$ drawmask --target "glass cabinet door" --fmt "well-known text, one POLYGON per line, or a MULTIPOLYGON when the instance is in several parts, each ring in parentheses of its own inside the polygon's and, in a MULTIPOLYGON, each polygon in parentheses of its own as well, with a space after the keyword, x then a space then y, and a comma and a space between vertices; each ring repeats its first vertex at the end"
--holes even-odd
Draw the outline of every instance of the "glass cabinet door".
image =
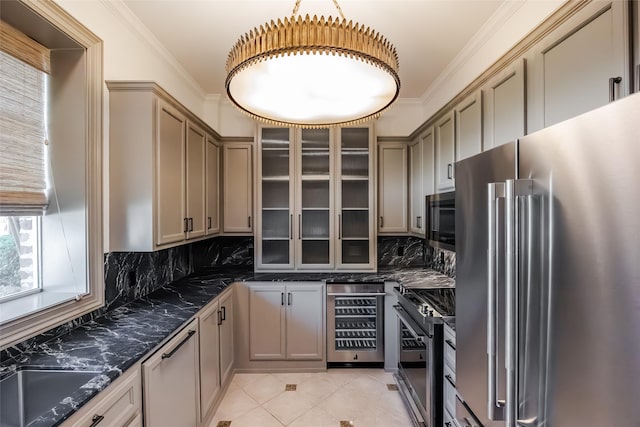
POLYGON ((299 131, 298 171, 296 175, 299 179, 298 216, 298 237, 297 264, 298 268, 318 269, 333 267, 332 232, 332 218, 331 214, 333 202, 332 178, 332 154, 330 133, 329 129, 303 129, 299 131))
POLYGON ((292 247, 293 235, 293 189, 291 177, 293 173, 293 158, 289 128, 260 128, 259 162, 260 182, 259 197, 260 217, 258 247, 258 259, 259 267, 268 268, 287 268, 293 265, 292 247))
POLYGON ((339 189, 340 193, 338 215, 339 262, 342 267, 363 268, 371 268, 372 251, 371 202, 371 176, 372 170, 370 132, 370 128, 340 128, 339 181, 339 189))

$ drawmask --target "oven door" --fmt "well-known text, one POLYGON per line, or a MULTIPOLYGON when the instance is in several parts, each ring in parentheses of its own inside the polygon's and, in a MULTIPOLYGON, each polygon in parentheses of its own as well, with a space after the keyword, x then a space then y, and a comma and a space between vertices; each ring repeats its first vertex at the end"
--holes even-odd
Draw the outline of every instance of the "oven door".
POLYGON ((430 355, 433 335, 425 331, 414 321, 410 317, 402 307, 398 305, 394 307, 399 320, 399 352, 398 373, 402 382, 401 386, 403 394, 412 412, 413 417, 416 424, 429 426, 430 414, 429 402, 431 402, 430 369, 430 355))

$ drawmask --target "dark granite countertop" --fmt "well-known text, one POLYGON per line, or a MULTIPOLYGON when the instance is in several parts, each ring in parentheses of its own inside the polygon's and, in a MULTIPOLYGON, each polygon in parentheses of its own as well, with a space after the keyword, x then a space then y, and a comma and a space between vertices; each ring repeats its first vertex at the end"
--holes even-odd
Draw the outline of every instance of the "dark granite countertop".
POLYGON ((450 287, 455 285, 455 280, 434 271, 421 268, 404 268, 400 269, 381 269, 375 273, 258 273, 241 269, 205 270, 190 275, 135 301, 120 307, 59 337, 41 345, 0 366, 0 378, 21 367, 76 369, 99 371, 96 377, 28 426, 54 426, 60 424, 94 396, 176 331, 232 283, 240 281, 344 281, 354 282, 383 281, 396 281, 406 286, 450 287))

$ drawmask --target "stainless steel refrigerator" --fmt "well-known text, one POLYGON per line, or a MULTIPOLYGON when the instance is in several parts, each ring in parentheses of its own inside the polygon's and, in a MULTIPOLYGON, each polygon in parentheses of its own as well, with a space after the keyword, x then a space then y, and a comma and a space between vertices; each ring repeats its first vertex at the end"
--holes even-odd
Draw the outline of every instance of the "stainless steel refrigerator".
POLYGON ((456 163, 456 246, 457 266, 456 289, 456 386, 461 398, 455 415, 460 425, 551 427, 640 427, 640 94, 634 94, 601 108, 456 163))

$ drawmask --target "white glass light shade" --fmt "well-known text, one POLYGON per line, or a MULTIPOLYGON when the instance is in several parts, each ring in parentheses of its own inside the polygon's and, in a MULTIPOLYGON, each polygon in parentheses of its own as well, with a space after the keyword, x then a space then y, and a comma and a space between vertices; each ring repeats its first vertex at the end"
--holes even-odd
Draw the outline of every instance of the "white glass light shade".
POLYGON ((396 79, 389 71, 379 66, 356 58, 330 53, 320 52, 316 53, 300 53, 269 58, 249 65, 233 75, 228 85, 228 95, 240 108, 253 115, 270 121, 303 126, 324 126, 347 123, 375 116, 390 105, 397 97, 400 88, 396 79))

